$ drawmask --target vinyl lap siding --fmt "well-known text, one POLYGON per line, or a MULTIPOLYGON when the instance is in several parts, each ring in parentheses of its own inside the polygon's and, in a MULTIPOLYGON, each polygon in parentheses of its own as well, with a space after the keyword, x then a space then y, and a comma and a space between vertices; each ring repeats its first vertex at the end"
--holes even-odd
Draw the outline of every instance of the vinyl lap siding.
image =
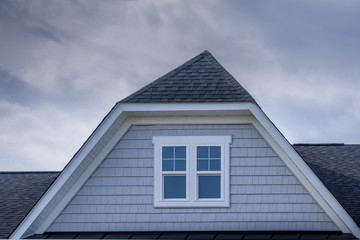
POLYGON ((339 230, 329 218, 251 124, 240 124, 238 125, 158 125, 132 126, 94 173, 50 227, 47 231, 136 231, 225 230, 339 230), (233 135, 233 140, 230 153, 230 195, 231 208, 153 208, 153 159, 152 136, 167 136, 209 135, 233 135))

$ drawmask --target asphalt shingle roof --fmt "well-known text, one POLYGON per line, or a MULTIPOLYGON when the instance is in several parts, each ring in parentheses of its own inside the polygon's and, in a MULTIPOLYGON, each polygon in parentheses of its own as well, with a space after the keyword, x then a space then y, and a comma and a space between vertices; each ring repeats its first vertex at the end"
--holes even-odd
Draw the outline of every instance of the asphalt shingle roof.
POLYGON ((251 95, 242 87, 228 71, 224 69, 216 59, 207 51, 205 51, 163 76, 147 85, 121 101, 123 103, 186 103, 190 102, 194 103, 215 102, 255 102, 251 95))
POLYGON ((7 238, 41 197, 58 175, 60 172, 0 172, 0 239, 7 238))
POLYGON ((360 226, 360 145, 334 144, 295 144, 294 148, 335 197, 359 226, 360 226))
POLYGON ((260 240, 322 240, 326 239, 339 240, 357 240, 352 234, 345 234, 338 232, 261 232, 220 232, 216 231, 196 232, 188 232, 184 231, 182 232, 99 232, 91 233, 85 232, 81 233, 77 232, 55 233, 47 233, 39 235, 34 235, 27 238, 30 239, 101 239, 117 239, 121 240, 130 239, 139 239, 148 240, 152 239, 171 240, 210 240, 208 239, 217 240, 260 240))

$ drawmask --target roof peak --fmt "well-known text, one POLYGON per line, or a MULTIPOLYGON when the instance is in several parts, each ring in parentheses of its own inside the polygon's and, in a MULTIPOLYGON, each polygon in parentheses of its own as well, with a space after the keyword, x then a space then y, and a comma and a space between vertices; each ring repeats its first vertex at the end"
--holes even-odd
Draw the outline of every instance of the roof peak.
POLYGON ((209 51, 206 50, 192 58, 183 64, 154 81, 122 100, 119 102, 134 103, 165 103, 198 102, 256 102, 253 98, 217 60, 213 56, 209 51))

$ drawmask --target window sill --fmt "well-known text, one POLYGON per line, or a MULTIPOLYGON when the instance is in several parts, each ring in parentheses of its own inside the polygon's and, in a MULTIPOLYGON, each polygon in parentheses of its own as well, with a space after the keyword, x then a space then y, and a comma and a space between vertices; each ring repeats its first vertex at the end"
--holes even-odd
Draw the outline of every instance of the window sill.
POLYGON ((168 207, 177 208, 190 208, 194 207, 199 208, 220 208, 218 207, 224 208, 228 208, 230 207, 230 203, 222 200, 215 199, 213 200, 208 200, 188 201, 184 200, 184 201, 179 200, 161 201, 155 202, 154 207, 155 208, 164 208, 168 207))

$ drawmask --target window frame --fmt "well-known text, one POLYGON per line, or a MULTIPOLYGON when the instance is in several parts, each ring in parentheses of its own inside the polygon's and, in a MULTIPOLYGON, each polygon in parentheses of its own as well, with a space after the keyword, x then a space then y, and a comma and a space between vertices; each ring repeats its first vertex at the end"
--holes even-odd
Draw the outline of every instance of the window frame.
MULTIPOLYGON (((153 136, 152 140, 154 148, 154 194, 153 198, 154 202, 154 207, 229 207, 230 189, 230 145, 232 141, 232 136, 153 136), (162 171, 162 147, 166 147, 169 146, 186 146, 186 169, 185 173, 186 179, 186 198, 176 199, 164 199, 164 194, 163 190, 164 184, 163 176, 170 175, 178 175, 176 171, 168 172, 170 171, 162 171), (221 154, 220 171, 197 171, 197 146, 220 146, 221 150, 221 154), (220 176, 220 198, 199 198, 199 181, 198 176, 215 176, 220 176)), ((178 173, 181 175, 184 173, 178 173)))

